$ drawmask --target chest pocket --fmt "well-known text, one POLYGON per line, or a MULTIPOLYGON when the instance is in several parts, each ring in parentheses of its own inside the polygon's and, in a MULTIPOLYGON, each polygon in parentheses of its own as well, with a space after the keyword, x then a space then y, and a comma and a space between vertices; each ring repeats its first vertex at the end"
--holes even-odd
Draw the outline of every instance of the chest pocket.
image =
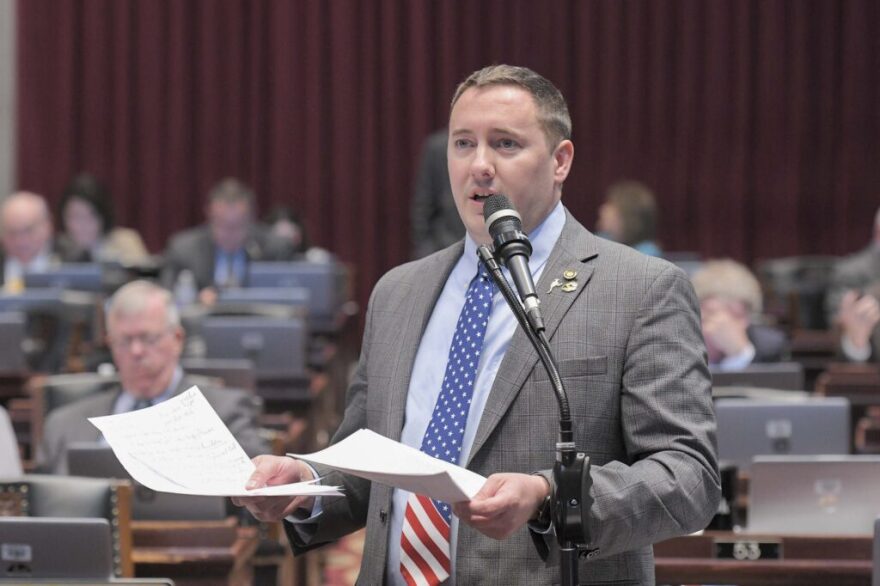
MULTIPOLYGON (((565 379, 595 375, 607 373, 607 356, 591 356, 589 357, 565 360, 559 361, 557 364, 560 376, 565 379)), ((537 381, 549 381, 549 377, 542 363, 539 362, 535 367, 535 374, 534 379, 537 381)))

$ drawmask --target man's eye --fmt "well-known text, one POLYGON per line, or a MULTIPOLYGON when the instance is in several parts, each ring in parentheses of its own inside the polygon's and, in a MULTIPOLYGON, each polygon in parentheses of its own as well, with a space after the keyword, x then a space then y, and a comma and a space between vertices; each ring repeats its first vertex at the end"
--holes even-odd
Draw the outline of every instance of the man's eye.
POLYGON ((498 141, 499 147, 503 149, 513 149, 518 147, 518 143, 511 139, 502 139, 498 141))
POLYGON ((470 145, 470 141, 466 139, 456 139, 454 145, 455 143, 455 147, 459 149, 466 148, 470 145))

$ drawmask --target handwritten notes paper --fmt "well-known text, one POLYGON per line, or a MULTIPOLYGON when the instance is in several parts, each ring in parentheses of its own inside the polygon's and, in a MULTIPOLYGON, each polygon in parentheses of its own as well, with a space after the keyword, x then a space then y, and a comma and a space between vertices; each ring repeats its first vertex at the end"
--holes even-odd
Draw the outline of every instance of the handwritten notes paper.
POLYGON ((180 494, 214 496, 250 496, 307 495, 340 496, 338 488, 305 483, 274 486, 248 491, 243 487, 255 468, 251 461, 197 387, 193 387, 179 395, 152 407, 132 412, 89 419, 102 433, 118 459, 134 480, 153 490, 180 494))
POLYGON ((289 455, 314 463, 321 464, 343 472, 450 503, 468 500, 478 492, 486 480, 483 476, 466 469, 432 457, 418 450, 387 438, 367 429, 361 429, 343 440, 321 451, 307 455, 289 455))

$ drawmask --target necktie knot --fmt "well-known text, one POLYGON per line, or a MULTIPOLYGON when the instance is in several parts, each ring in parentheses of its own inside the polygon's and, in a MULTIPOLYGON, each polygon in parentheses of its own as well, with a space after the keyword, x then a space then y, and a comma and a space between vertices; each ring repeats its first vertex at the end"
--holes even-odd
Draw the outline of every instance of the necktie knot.
POLYGON ((151 399, 147 399, 141 398, 136 401, 131 411, 135 411, 150 407, 153 405, 153 401, 151 399))

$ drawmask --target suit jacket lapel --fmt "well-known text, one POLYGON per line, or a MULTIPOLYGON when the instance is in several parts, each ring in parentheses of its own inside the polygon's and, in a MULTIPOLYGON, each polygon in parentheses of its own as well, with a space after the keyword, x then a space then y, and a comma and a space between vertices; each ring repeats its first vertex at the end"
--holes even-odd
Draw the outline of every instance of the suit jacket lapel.
POLYGON ((406 400, 415 359, 421 340, 441 292, 451 272, 464 250, 464 240, 427 259, 428 264, 419 268, 419 278, 412 280, 412 291, 407 297, 411 305, 399 315, 408 316, 419 327, 401 327, 399 333, 402 339, 398 347, 400 351, 400 359, 394 362, 397 366, 397 372, 392 375, 390 388, 388 389, 390 405, 400 406, 400 409, 392 409, 389 421, 388 437, 399 440, 404 421, 406 400))
MULTIPOLYGON (((575 301, 583 292, 592 276, 593 267, 585 263, 598 255, 594 237, 566 211, 567 218, 562 233, 549 258, 536 287, 546 328, 546 337, 550 339, 575 301), (571 281, 579 284, 574 291, 565 292, 556 286, 549 294, 550 284, 557 278, 564 282, 563 272, 574 269, 578 275, 571 281)), ((534 368, 544 368, 525 333, 518 327, 513 336, 498 371, 482 416, 468 460, 470 462, 502 419, 534 368)))

